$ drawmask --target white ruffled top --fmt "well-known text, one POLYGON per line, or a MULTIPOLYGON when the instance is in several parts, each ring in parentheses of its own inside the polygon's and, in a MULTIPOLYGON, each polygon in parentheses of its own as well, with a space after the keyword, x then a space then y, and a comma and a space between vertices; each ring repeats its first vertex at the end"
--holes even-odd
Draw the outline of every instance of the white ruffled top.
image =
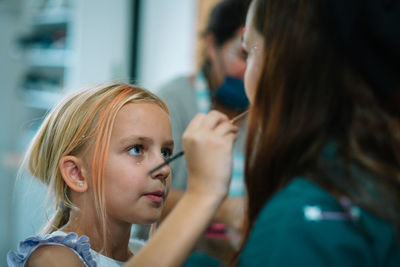
MULTIPOLYGON (((90 246, 88 237, 84 235, 80 237, 75 233, 73 232, 67 234, 61 231, 56 231, 51 234, 32 236, 19 243, 18 252, 10 251, 7 256, 7 262, 10 267, 23 267, 32 253, 39 247, 43 245, 58 245, 71 248, 80 258, 84 262, 85 266, 92 267, 98 266, 101 267, 118 267, 123 265, 124 263, 105 256, 91 249, 90 246)), ((136 239, 130 239, 129 248, 135 255, 145 243, 145 241, 136 239)))

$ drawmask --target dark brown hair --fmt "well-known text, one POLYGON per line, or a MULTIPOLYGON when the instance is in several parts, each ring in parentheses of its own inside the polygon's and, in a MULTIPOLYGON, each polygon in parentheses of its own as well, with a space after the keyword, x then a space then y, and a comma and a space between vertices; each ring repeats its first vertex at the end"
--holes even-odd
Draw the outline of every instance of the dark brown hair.
MULTIPOLYGON (((205 30, 203 34, 203 37, 208 34, 212 34, 214 38, 216 46, 220 48, 230 40, 235 37, 235 35, 240 28, 244 26, 246 17, 246 11, 249 4, 251 0, 222 0, 215 5, 212 9, 208 18, 207 25, 205 30)), ((212 64, 209 58, 207 57, 205 51, 203 57, 203 62, 201 67, 203 72, 208 73, 212 71, 212 64)))
POLYGON ((234 37, 236 33, 245 23, 248 0, 223 0, 216 4, 213 8, 208 19, 207 26, 204 34, 209 33, 213 34, 215 41, 216 45, 219 47, 223 46, 227 41, 234 37))
POLYGON ((338 49, 321 19, 321 15, 326 1, 314 0, 291 1, 287 0, 255 0, 255 14, 253 24, 264 40, 264 65, 250 113, 246 152, 245 175, 249 198, 245 238, 247 238, 259 212, 268 200, 296 176, 306 177, 316 183, 334 196, 346 196, 357 205, 390 222, 398 229, 400 225, 400 129, 398 121, 383 108, 361 73, 349 63, 347 56, 338 49), (334 164, 320 156, 322 151, 329 143, 334 145, 338 159, 334 164), (374 192, 367 191, 372 184, 374 192), (355 169, 359 174, 356 178, 355 169))

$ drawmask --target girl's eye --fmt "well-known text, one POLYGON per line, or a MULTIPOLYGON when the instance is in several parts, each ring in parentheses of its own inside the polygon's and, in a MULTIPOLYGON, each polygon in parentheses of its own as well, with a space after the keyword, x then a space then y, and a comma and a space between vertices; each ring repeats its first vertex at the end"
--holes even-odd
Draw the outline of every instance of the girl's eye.
POLYGON ((135 156, 139 156, 143 154, 143 145, 135 145, 131 147, 128 151, 129 154, 130 152, 130 154, 135 156))
POLYGON ((162 149, 161 154, 165 159, 167 159, 171 157, 172 153, 172 149, 166 148, 164 149, 162 149))

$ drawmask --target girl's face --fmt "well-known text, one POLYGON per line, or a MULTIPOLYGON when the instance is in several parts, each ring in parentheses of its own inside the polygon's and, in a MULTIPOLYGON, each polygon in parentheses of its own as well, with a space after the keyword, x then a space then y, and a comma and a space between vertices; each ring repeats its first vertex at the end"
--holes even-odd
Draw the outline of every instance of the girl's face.
POLYGON ((150 103, 128 103, 117 114, 110 142, 109 153, 104 175, 106 204, 109 220, 119 223, 125 223, 148 224, 153 223, 159 219, 167 196, 171 179, 170 167, 166 166, 150 175, 147 174, 149 170, 162 163, 172 154, 173 148, 172 130, 168 114, 157 105, 150 103))
POLYGON ((253 23, 254 19, 255 11, 255 1, 253 1, 249 8, 247 15, 246 22, 246 30, 243 37, 243 46, 244 50, 248 52, 247 63, 247 67, 245 73, 244 80, 246 92, 248 98, 251 103, 253 100, 262 71, 263 66, 264 54, 264 41, 262 36, 255 28, 253 23))

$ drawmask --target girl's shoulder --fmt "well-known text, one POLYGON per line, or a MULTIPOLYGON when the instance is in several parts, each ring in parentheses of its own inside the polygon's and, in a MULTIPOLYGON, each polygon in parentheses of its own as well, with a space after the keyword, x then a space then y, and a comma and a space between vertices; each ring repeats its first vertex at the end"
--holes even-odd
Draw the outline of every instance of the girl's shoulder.
POLYGON ((66 255, 68 259, 77 261, 78 259, 87 266, 96 266, 96 263, 93 259, 90 250, 89 238, 85 236, 78 237, 77 233, 66 233, 59 231, 57 231, 50 234, 31 236, 19 243, 17 252, 10 251, 7 256, 7 261, 9 266, 24 266, 33 254, 32 260, 48 260, 52 259, 58 262, 63 259, 62 255, 66 255), (73 252, 77 257, 71 257, 73 252))

